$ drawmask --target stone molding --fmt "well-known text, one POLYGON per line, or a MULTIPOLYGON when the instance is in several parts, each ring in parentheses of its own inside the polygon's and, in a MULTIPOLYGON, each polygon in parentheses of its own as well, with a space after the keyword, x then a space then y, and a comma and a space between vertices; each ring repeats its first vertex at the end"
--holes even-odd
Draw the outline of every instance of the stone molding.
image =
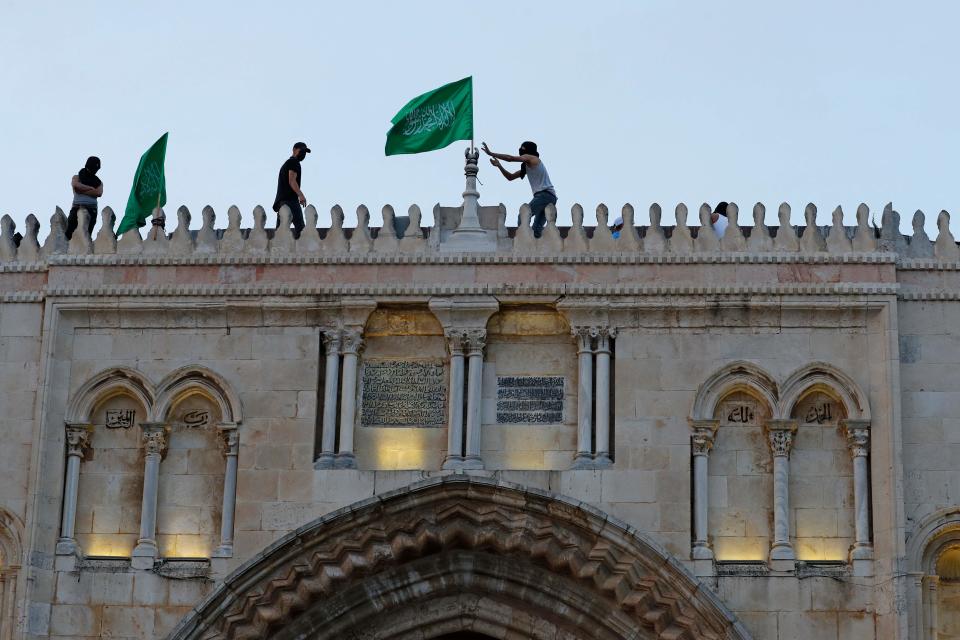
POLYGON ((774 457, 789 457, 793 442, 798 426, 796 420, 769 420, 765 425, 766 434, 771 452, 774 457))
POLYGON ((72 423, 66 425, 66 435, 67 455, 83 458, 87 449, 91 448, 93 432, 93 425, 84 423, 72 423))

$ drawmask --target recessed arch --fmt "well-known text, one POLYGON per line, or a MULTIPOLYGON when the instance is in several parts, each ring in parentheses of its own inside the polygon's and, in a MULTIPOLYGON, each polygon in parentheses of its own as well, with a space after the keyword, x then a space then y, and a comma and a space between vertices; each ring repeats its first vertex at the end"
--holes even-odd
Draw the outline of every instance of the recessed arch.
POLYGON ((812 393, 821 392, 839 402, 844 406, 847 418, 870 421, 870 409, 866 396, 855 381, 848 375, 832 365, 822 362, 814 362, 799 369, 790 375, 782 385, 783 392, 779 410, 780 415, 784 417, 790 416, 796 404, 812 393))
POLYGON ((735 361, 716 371, 702 383, 695 398, 692 413, 692 420, 712 420, 721 401, 730 394, 740 391, 750 395, 767 406, 772 418, 779 418, 778 386, 772 377, 761 367, 748 361, 735 361))
POLYGON ((11 568, 18 568, 22 562, 22 539, 23 523, 16 515, 0 506, 0 568, 6 569, 11 568))
POLYGON ((427 640, 466 630, 502 638, 506 629, 525 630, 523 614, 539 615, 574 638, 629 639, 749 639, 747 631, 713 593, 651 539, 606 514, 565 497, 484 478, 448 474, 335 511, 287 535, 231 575, 169 635, 170 639, 322 638, 346 637, 373 624, 396 630, 392 637, 427 640))
POLYGON ((184 398, 199 393, 217 406, 223 423, 240 423, 242 419, 241 405, 238 397, 222 376, 205 367, 194 365, 189 365, 178 369, 167 375, 158 387, 157 399, 151 414, 153 421, 166 421, 171 408, 184 398))
POLYGON ((92 413, 95 408, 111 398, 120 395, 128 395, 134 399, 149 413, 154 405, 156 396, 154 386, 144 375, 137 371, 126 367, 114 367, 97 373, 81 386, 73 395, 66 412, 66 423, 89 423, 93 421, 92 413))

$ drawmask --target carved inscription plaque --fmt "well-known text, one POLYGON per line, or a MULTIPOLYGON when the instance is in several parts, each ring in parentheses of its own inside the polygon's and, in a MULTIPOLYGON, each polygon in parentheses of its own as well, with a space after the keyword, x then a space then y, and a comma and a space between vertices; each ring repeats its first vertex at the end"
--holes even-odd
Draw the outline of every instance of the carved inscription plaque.
POLYGON ((403 361, 365 362, 363 369, 363 383, 361 414, 363 426, 382 427, 443 427, 446 423, 446 379, 443 364, 403 361))
POLYGON ((563 422, 564 376, 498 376, 497 381, 497 424, 557 424, 563 422))

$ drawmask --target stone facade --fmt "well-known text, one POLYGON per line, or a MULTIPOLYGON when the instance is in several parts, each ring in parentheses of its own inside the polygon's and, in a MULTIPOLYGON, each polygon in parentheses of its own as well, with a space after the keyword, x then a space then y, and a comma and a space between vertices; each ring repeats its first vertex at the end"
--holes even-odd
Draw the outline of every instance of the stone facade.
POLYGON ((385 207, 382 228, 371 228, 365 207, 357 229, 343 229, 341 210, 333 208, 331 229, 317 229, 317 211, 308 206, 304 234, 268 229, 258 207, 253 230, 241 230, 235 208, 221 231, 208 207, 198 230, 181 207, 177 229, 114 237, 108 225, 91 239, 83 222, 68 243, 59 210, 41 246, 33 216, 19 245, 8 216, 0 224, 0 471, 0 638, 432 638, 469 630, 495 638, 951 638, 960 636, 960 254, 942 212, 935 242, 923 235, 920 213, 912 237, 900 236, 898 214, 889 207, 877 232, 861 207, 857 226, 818 227, 812 205, 805 226, 792 227, 784 205, 778 227, 768 228, 758 204, 752 228, 738 226, 736 205, 724 238, 707 226, 688 227, 682 204, 674 227, 664 228, 655 204, 647 227, 635 227, 629 205, 620 239, 609 235, 606 206, 597 209, 598 226, 586 228, 578 205, 570 228, 558 228, 553 207, 542 238, 506 226, 504 207, 479 207, 469 184, 463 208, 435 207, 436 227, 421 229, 419 208, 402 217, 385 207))

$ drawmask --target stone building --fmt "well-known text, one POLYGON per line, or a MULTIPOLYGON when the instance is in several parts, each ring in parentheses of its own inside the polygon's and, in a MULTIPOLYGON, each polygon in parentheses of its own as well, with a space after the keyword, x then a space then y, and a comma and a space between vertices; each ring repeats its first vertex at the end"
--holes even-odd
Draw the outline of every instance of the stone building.
POLYGON ((6 215, 0 230, 0 638, 295 638, 772 639, 959 638, 960 615, 960 251, 941 212, 936 241, 927 238, 918 212, 912 237, 900 236, 898 214, 888 207, 876 232, 862 206, 855 227, 845 227, 838 208, 829 227, 816 226, 816 208, 807 207, 805 225, 793 227, 783 205, 778 227, 767 227, 759 204, 750 227, 738 225, 736 205, 722 239, 707 225, 687 226, 687 209, 678 206, 676 227, 661 227, 659 206, 650 207, 650 226, 635 227, 633 208, 623 207, 624 232, 614 240, 603 205, 592 228, 576 205, 571 228, 558 229, 553 208, 542 238, 507 226, 504 207, 478 207, 471 160, 463 206, 434 208, 434 228, 422 228, 419 208, 399 217, 387 206, 378 229, 361 206, 357 228, 345 229, 337 206, 329 229, 317 229, 317 212, 309 206, 305 233, 268 229, 258 207, 253 230, 241 230, 239 210, 230 209, 226 230, 216 230, 212 208, 193 231, 185 207, 171 235, 160 225, 116 239, 107 224, 91 239, 83 222, 68 243, 59 210, 41 246, 32 215, 19 244, 6 215))

